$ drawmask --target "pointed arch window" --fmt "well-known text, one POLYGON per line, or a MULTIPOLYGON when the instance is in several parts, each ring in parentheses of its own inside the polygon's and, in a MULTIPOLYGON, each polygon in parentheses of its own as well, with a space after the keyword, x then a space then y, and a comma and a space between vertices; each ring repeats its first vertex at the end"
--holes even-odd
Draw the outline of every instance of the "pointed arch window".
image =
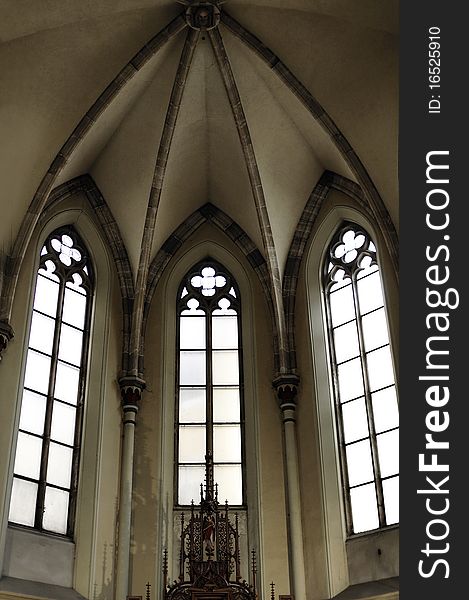
POLYGON ((367 232, 355 224, 347 223, 337 231, 330 245, 324 267, 324 281, 334 389, 348 534, 372 530, 398 522, 398 403, 386 312, 376 248, 367 232))
POLYGON ((235 281, 226 269, 212 260, 206 260, 194 267, 184 278, 179 288, 177 306, 177 388, 175 438, 177 505, 189 505, 193 499, 197 503, 200 493, 200 483, 204 481, 206 454, 212 454, 214 463, 214 479, 218 486, 218 497, 220 502, 228 501, 230 505, 242 505, 244 501, 243 481, 243 395, 240 332, 240 300, 239 291, 235 281))
POLYGON ((27 354, 9 517, 10 522, 45 531, 72 536, 76 500, 86 359, 88 343, 92 288, 92 273, 87 251, 73 227, 64 227, 53 232, 42 247, 36 281, 32 318, 27 354))

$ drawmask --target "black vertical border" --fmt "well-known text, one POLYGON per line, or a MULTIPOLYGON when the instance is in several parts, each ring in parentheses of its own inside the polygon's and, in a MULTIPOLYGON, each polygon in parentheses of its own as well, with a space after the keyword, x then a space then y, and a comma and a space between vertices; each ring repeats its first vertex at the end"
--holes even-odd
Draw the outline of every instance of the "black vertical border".
MULTIPOLYGON (((401 593, 404 600, 465 598, 469 503, 467 499, 469 425, 465 418, 469 401, 466 381, 469 375, 467 292, 467 259, 469 247, 469 192, 465 182, 469 167, 469 149, 465 139, 469 132, 466 95, 469 23, 464 14, 465 3, 428 1, 424 2, 400 2, 400 139, 399 146, 401 323, 400 360, 401 446, 401 548, 400 555, 401 593), (438 462, 449 464, 449 472, 419 472, 418 455, 425 451, 426 415, 432 408, 426 403, 425 392, 431 382, 419 380, 419 375, 426 375, 426 340, 437 332, 426 327, 426 316, 432 312, 448 313, 450 324, 448 331, 440 334, 449 336, 448 344, 440 343, 440 349, 449 349, 449 355, 441 356, 439 362, 449 364, 449 382, 440 384, 449 386, 450 400, 441 410, 449 412, 449 428, 433 437, 449 442, 449 449, 438 451, 438 462), (449 207, 438 215, 448 212, 451 223, 445 231, 432 231, 426 224, 427 207, 426 196, 431 187, 445 189, 450 195, 449 207), (427 152, 448 150, 449 156, 434 161, 449 164, 449 185, 430 185, 426 182, 427 152), (441 31, 440 65, 441 87, 429 90, 429 31, 432 26, 441 31), (444 308, 430 309, 426 302, 426 287, 441 290, 455 288, 459 295, 459 307, 452 309, 444 308), (436 264, 449 267, 449 281, 441 286, 430 285, 426 278, 427 267, 436 264), (449 525, 448 536, 439 541, 429 539, 426 531, 430 520, 443 518, 449 525), (447 474, 450 479, 439 488, 448 490, 448 494, 418 494, 417 489, 432 489, 425 476, 438 484, 447 474), (428 514, 426 498, 431 498, 430 506, 443 509, 449 499, 449 510, 440 516, 428 514), (437 260, 430 263, 426 257, 427 245, 433 257, 438 246, 448 246, 449 256, 445 262, 446 251, 441 250, 437 260), (427 106, 434 95, 441 103, 440 113, 430 113, 427 106), (422 570, 432 575, 424 577, 419 574, 419 563, 422 559, 422 570), (432 551, 428 556, 423 552, 428 542, 432 551), (435 564, 439 558, 448 562, 448 569, 444 563, 435 564)), ((432 524, 430 530, 434 535, 444 535, 445 525, 432 524)), ((427 463, 431 458, 432 451, 427 451, 427 463)), ((432 371, 440 376, 444 371, 432 371)))

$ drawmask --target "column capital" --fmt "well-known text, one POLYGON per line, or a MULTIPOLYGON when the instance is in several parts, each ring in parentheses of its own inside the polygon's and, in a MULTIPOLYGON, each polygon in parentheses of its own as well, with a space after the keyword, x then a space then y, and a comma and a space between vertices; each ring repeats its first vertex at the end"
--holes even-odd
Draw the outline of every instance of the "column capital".
POLYGON ((2 357, 2 353, 7 349, 8 344, 14 336, 13 328, 5 321, 0 321, 0 362, 2 357))
POLYGON ((298 375, 291 373, 289 374, 284 374, 280 375, 273 380, 273 387, 276 392, 279 405, 282 411, 289 410, 296 410, 297 395, 300 379, 298 375))
POLYGON ((146 385, 145 381, 137 376, 121 376, 118 381, 120 387, 122 400, 122 408, 124 413, 130 411, 135 413, 138 411, 143 389, 145 389, 146 385))

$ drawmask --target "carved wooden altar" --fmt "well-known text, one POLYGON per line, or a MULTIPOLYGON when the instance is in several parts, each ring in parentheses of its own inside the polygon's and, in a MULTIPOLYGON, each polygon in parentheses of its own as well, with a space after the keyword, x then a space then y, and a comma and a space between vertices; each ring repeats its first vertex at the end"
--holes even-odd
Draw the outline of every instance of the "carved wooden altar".
MULTIPOLYGON (((218 490, 213 478, 213 460, 209 454, 206 458, 206 469, 205 484, 201 484, 200 495, 200 505, 195 506, 192 500, 188 523, 183 513, 181 517, 181 532, 179 556, 179 577, 173 583, 165 586, 163 596, 164 600, 257 600, 256 581, 256 562, 254 550, 252 554, 251 571, 251 583, 246 582, 241 576, 238 522, 238 515, 230 516, 227 502, 222 508, 218 502, 218 490)), ((168 577, 168 561, 166 551, 163 569, 163 579, 166 584, 168 577)))

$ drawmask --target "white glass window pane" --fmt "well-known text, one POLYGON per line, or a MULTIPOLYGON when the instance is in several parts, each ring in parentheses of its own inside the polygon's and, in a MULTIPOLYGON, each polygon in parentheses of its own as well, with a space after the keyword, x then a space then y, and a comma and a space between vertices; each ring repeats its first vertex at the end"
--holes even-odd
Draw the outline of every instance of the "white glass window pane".
POLYGON ((213 457, 215 462, 241 462, 241 431, 240 426, 226 425, 215 425, 213 428, 213 457))
POLYGON ((35 483, 14 478, 13 481, 10 505, 9 521, 28 526, 34 526, 37 491, 38 485, 35 483))
POLYGON ((200 503, 200 484, 203 484, 205 480, 205 467, 201 466, 180 466, 178 470, 178 502, 182 505, 189 505, 193 499, 195 504, 200 503))
POLYGON ((358 358, 338 366, 338 374, 340 401, 343 402, 356 398, 364 394, 361 362, 359 358, 358 358))
POLYGON ((179 463, 198 463, 205 462, 206 446, 206 431, 205 426, 179 426, 179 463))
POLYGON ((72 406, 66 405, 58 401, 54 401, 53 407, 51 427, 51 438, 56 441, 62 442, 70 445, 74 445, 75 428, 76 408, 72 406))
POLYGON ((373 274, 357 281, 357 286, 359 302, 360 314, 364 314, 376 308, 383 306, 384 302, 382 294, 381 280, 379 272, 373 274))
POLYGON ((64 324, 62 324, 60 333, 59 352, 59 359, 60 359, 78 366, 81 364, 81 357, 83 334, 81 331, 64 324))
POLYGON ((21 410, 20 423, 19 428, 35 434, 42 435, 44 431, 44 423, 46 407, 46 397, 24 389, 21 410))
POLYGON ((83 330, 85 321, 86 309, 86 296, 67 288, 65 290, 62 320, 83 330))
POLYGON ((190 385, 194 386, 199 385, 205 385, 206 379, 206 365, 205 360, 206 353, 203 351, 188 352, 190 351, 182 351, 180 354, 179 377, 180 385, 190 385))
POLYGON ((356 321, 341 326, 333 330, 334 340, 334 346, 336 362, 339 363, 357 356, 360 354, 356 321))
POLYGON ((30 347, 48 354, 52 354, 52 349, 54 336, 55 320, 49 317, 47 317, 36 312, 33 312, 29 343, 29 347, 30 347))
POLYGON ((236 316, 214 316, 212 319, 212 345, 213 349, 234 349, 238 348, 238 320, 236 316))
POLYGON ((386 517, 386 524, 389 525, 394 524, 399 522, 399 477, 395 477, 386 480, 382 482, 386 517))
POLYGON ((52 442, 50 443, 46 479, 48 483, 66 488, 70 487, 72 460, 73 454, 72 449, 52 442))
POLYGON ((205 317, 180 317, 180 349, 204 349, 206 344, 205 335, 205 317))
POLYGON ((394 375, 390 350, 389 346, 385 347, 367 354, 367 360, 370 389, 372 391, 385 387, 394 383, 394 375))
POLYGON ((213 385, 237 385, 239 381, 238 351, 214 351, 212 355, 213 385))
POLYGON ((366 409, 364 397, 343 405, 342 406, 342 413, 344 436, 345 443, 348 443, 367 437, 369 433, 366 409))
POLYGON ((213 388, 213 422, 240 422, 240 399, 239 388, 213 388))
POLYGON ((200 389, 180 389, 179 396, 179 423, 188 423, 205 422, 206 418, 206 392, 204 387, 200 389))
POLYGON ((381 477, 385 477, 398 474, 399 470, 399 430, 393 430, 393 431, 378 435, 377 438, 378 451, 380 467, 381 477))
POLYGON ((349 486, 353 486, 374 480, 374 476, 372 463, 370 443, 368 439, 352 444, 346 447, 347 465, 349 482, 349 486))
POLYGON ((333 327, 343 324, 355 318, 355 311, 352 288, 351 284, 347 286, 331 293, 329 297, 330 301, 330 307, 332 323, 333 327))
POLYGON ((57 367, 54 397, 72 404, 77 404, 78 387, 79 381, 80 369, 58 362, 57 367))
POLYGON ((243 501, 242 490, 242 470, 241 465, 214 465, 214 480, 218 485, 218 499, 221 505, 227 500, 230 505, 241 505, 243 501))
POLYGON ((362 323, 364 338, 365 351, 369 351, 389 343, 388 331, 385 312, 384 311, 384 307, 367 315, 362 318, 362 323))
POLYGON ((65 534, 67 531, 67 524, 69 497, 69 493, 62 490, 55 489, 50 487, 46 487, 44 512, 43 517, 43 526, 46 530, 61 534, 65 534))
POLYGON ((48 390, 50 371, 50 367, 51 359, 32 350, 28 350, 25 378, 25 386, 41 393, 47 394, 48 390))
POLYGON ((377 508, 376 493, 374 484, 370 484, 350 490, 353 527, 354 534, 379 528, 379 520, 377 508))
POLYGON ((376 264, 372 265, 371 264, 371 258, 367 256, 360 262, 360 266, 361 268, 357 275, 357 279, 359 279, 367 276, 370 274, 375 272, 379 270, 378 266, 376 264))
POLYGON ((44 277, 38 274, 36 285, 34 304, 34 309, 38 310, 52 317, 56 317, 59 284, 44 277))
POLYGON ((34 479, 39 479, 40 470, 42 445, 42 439, 29 435, 25 433, 19 432, 18 436, 15 461, 14 472, 15 474, 20 475, 34 479))
POLYGON ((399 414, 398 405, 395 387, 391 387, 372 394, 372 399, 373 413, 376 432, 378 433, 398 426, 399 422, 399 414))

